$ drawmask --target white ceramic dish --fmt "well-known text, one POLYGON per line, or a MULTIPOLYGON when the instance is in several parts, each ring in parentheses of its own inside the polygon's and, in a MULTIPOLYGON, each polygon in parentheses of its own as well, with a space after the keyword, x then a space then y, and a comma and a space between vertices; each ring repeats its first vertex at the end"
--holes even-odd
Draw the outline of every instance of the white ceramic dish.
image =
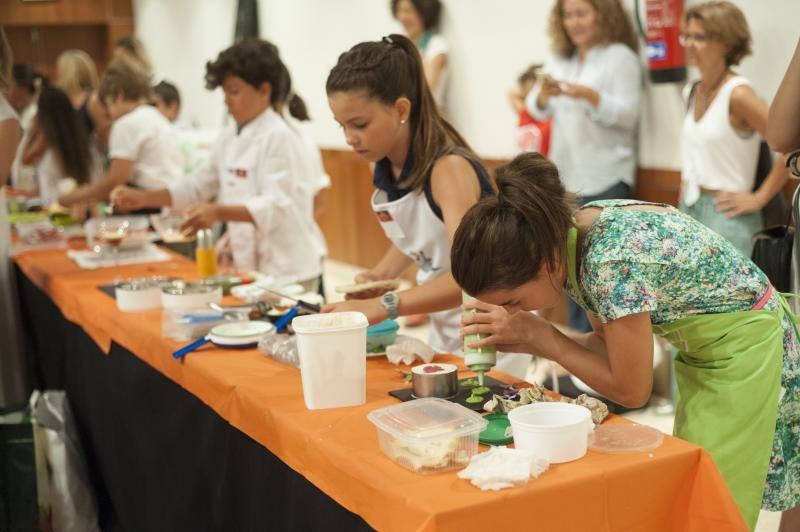
POLYGON ((240 322, 223 323, 212 328, 208 335, 211 342, 218 346, 227 347, 240 347, 254 345, 263 337, 275 333, 275 328, 271 323, 263 321, 246 321, 240 322))

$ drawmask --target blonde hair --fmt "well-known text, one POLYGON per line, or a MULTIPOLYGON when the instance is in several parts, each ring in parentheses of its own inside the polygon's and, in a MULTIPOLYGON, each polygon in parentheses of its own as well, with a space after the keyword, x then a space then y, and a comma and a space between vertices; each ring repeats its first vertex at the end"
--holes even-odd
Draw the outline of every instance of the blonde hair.
POLYGON ((113 60, 108 66, 103 74, 98 91, 98 97, 104 104, 106 99, 115 97, 121 93, 126 100, 135 100, 148 99, 151 93, 150 77, 139 62, 124 56, 120 56, 113 60))
POLYGON ((0 88, 9 88, 12 74, 13 56, 12 51, 6 37, 4 27, 0 24, 0 88))
POLYGON ((82 50, 74 49, 63 51, 58 57, 57 62, 57 74, 58 86, 67 94, 71 96, 80 92, 93 92, 98 86, 98 76, 96 67, 94 62, 88 54, 82 50))
POLYGON ((742 11, 729 1, 711 1, 688 8, 684 15, 684 25, 688 24, 691 19, 695 19, 701 22, 708 37, 727 46, 728 50, 725 55, 726 66, 738 65, 742 59, 752 53, 752 40, 748 24, 742 11))
MULTIPOLYGON (((633 27, 631 19, 619 0, 584 0, 593 7, 596 15, 596 26, 600 44, 620 43, 625 44, 635 52, 638 50, 638 39, 633 27)), ((573 55, 577 49, 565 30, 563 22, 563 6, 564 0, 557 0, 551 11, 548 31, 552 42, 553 51, 560 56, 569 57, 573 55)))
POLYGON ((152 63, 144 45, 137 37, 131 35, 120 38, 117 42, 115 47, 125 51, 128 55, 129 58, 139 62, 142 69, 146 71, 149 75, 152 71, 152 63))

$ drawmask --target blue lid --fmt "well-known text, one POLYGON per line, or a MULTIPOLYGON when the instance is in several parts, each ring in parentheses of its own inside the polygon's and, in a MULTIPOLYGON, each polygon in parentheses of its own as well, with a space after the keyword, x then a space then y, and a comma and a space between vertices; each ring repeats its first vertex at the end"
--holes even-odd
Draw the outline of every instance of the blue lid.
POLYGON ((399 329, 399 325, 396 321, 392 320, 386 320, 382 322, 374 325, 367 328, 367 336, 374 336, 387 334, 395 332, 399 329))

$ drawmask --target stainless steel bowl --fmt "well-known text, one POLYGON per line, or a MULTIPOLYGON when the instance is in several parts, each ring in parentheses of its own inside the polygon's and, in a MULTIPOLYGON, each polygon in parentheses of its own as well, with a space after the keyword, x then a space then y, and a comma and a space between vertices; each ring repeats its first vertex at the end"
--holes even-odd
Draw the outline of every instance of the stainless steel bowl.
POLYGON ((458 391, 457 366, 450 364, 442 364, 432 363, 430 364, 425 364, 412 368, 412 393, 414 397, 419 398, 429 397, 448 398, 454 397, 458 391), (427 367, 437 366, 447 371, 427 373, 423 369, 427 367))

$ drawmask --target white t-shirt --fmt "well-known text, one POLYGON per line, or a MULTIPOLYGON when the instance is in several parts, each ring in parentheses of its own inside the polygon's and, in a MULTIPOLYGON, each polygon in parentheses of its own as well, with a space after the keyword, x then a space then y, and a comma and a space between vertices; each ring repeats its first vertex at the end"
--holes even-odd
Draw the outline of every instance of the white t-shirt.
POLYGON ((593 46, 581 63, 576 52, 572 57, 553 56, 544 63, 543 70, 558 81, 586 85, 600 93, 599 105, 595 109, 586 99, 577 99, 562 95, 550 98, 545 109, 539 109, 536 101, 542 87, 538 84, 526 96, 526 106, 532 117, 541 120, 552 115, 552 122, 549 157, 555 163, 567 191, 583 196, 596 195, 623 181, 631 186, 634 181, 636 158, 636 130, 639 117, 642 88, 642 71, 639 56, 623 43, 593 46))
POLYGON ((143 104, 116 120, 111 127, 109 146, 109 158, 129 160, 134 163, 131 177, 129 183, 143 189, 164 189, 169 183, 182 175, 183 158, 175 131, 163 115, 153 107, 143 104))
MULTIPOLYGON (((428 34, 421 39, 419 43, 421 56, 426 67, 437 57, 441 55, 445 55, 449 52, 449 48, 445 39, 439 34, 428 34)), ((446 60, 439 77, 437 87, 431 89, 435 100, 440 107, 444 107, 446 87, 448 78, 448 63, 446 60)))

